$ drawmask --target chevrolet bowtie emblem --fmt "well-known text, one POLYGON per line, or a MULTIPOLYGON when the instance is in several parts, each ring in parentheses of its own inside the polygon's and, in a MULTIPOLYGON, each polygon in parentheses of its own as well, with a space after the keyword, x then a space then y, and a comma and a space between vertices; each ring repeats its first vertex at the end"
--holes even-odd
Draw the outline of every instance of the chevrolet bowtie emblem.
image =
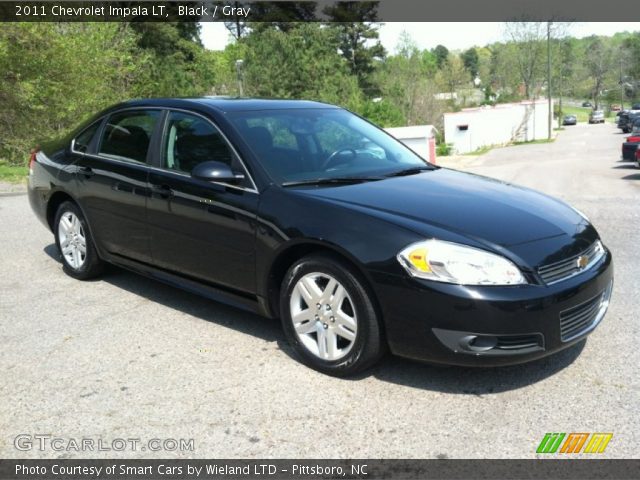
POLYGON ((579 269, 583 269, 587 266, 589 262, 589 258, 586 256, 579 256, 577 260, 577 265, 579 269))

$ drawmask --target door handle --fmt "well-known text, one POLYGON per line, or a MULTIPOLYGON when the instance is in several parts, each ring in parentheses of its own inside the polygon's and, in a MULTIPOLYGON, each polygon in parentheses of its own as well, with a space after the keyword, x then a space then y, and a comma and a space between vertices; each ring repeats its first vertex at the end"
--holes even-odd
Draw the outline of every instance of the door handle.
POLYGON ((162 184, 164 185, 151 185, 151 192, 158 195, 163 198, 168 198, 172 196, 173 196, 173 191, 168 185, 162 184))
POLYGON ((93 170, 89 167, 80 167, 78 171, 80 174, 88 178, 89 177, 93 176, 95 174, 93 170))

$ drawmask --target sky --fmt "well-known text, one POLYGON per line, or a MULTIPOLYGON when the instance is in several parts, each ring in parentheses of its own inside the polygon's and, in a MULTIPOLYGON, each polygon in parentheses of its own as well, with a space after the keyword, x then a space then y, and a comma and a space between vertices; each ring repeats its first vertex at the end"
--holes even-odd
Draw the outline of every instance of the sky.
MULTIPOLYGON (((384 23, 379 30, 381 42, 388 52, 394 53, 402 30, 407 31, 420 49, 431 49, 440 43, 450 50, 460 50, 475 46, 482 46, 496 41, 505 40, 504 24, 499 22, 439 22, 435 23, 384 23)), ((582 22, 569 25, 569 35, 580 38, 594 34, 599 35, 610 35, 623 31, 640 31, 640 22, 582 22)), ((205 47, 214 50, 223 50, 229 40, 228 32, 222 22, 202 22, 201 37, 205 47)))

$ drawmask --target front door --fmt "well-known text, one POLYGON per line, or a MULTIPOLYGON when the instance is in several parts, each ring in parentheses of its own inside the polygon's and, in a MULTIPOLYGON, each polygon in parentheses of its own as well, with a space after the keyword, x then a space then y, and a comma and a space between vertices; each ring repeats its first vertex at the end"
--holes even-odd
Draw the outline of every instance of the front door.
POLYGON ((156 164, 162 168, 150 171, 149 182, 151 191, 148 203, 148 214, 153 262, 157 267, 220 287, 255 294, 255 221, 259 195, 235 151, 214 124, 202 116, 180 111, 170 111, 166 118, 162 144, 156 164), (236 172, 245 175, 244 181, 234 185, 203 181, 192 178, 189 173, 199 163, 212 160, 225 162, 236 172))

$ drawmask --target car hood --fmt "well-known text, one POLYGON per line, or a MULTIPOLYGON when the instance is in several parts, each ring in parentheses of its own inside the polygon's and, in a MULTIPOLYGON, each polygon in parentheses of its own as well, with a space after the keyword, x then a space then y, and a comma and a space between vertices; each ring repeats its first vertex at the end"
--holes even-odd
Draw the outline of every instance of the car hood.
POLYGON ((481 176, 441 168, 413 175, 393 178, 360 184, 298 190, 302 194, 340 204, 382 217, 425 235, 433 235, 434 230, 443 230, 482 242, 505 247, 556 237, 576 237, 590 225, 578 213, 563 202, 532 190, 481 176))

